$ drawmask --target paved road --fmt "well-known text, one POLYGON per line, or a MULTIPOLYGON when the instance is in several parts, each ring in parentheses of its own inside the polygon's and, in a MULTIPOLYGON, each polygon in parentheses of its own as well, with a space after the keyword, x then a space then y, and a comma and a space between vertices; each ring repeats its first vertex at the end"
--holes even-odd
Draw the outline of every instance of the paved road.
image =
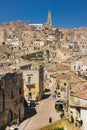
POLYGON ((59 119, 60 119, 59 113, 57 113, 54 106, 55 102, 56 99, 53 99, 52 95, 49 96, 49 97, 42 100, 36 107, 36 114, 30 118, 29 118, 20 124, 19 129, 20 130, 35 130, 39 128, 40 127, 41 127, 45 126, 49 124, 49 117, 52 117, 52 122, 54 122, 58 120, 59 119))

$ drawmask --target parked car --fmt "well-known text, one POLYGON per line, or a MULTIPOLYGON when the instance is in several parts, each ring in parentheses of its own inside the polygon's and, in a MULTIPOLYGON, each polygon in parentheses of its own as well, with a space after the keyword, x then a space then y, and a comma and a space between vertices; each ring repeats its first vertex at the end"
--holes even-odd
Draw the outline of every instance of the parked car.
POLYGON ((62 100, 57 100, 55 103, 55 105, 64 105, 64 101, 62 100))
POLYGON ((28 105, 28 106, 33 107, 37 106, 36 105, 36 104, 35 100, 31 99, 30 99, 27 101, 28 105))
POLYGON ((62 100, 57 100, 55 103, 55 108, 60 108, 58 109, 63 110, 64 101, 62 100))
POLYGON ((60 97, 61 95, 61 93, 59 91, 57 94, 57 97, 60 97))

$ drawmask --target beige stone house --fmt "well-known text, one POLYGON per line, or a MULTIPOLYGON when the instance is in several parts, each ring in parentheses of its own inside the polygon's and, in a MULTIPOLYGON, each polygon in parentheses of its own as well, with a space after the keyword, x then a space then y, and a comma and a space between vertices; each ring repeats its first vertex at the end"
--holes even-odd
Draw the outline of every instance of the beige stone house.
POLYGON ((70 112, 70 96, 71 96, 73 91, 76 91, 77 87, 79 90, 80 86, 81 86, 85 84, 86 82, 86 80, 80 77, 77 76, 79 75, 76 75, 71 72, 67 73, 60 74, 57 78, 57 84, 58 88, 61 92, 61 98, 65 100, 66 102, 66 111, 69 112, 70 112))
POLYGON ((59 76, 60 78, 60 74, 64 73, 68 73, 70 71, 70 67, 66 65, 61 63, 62 64, 55 63, 54 65, 50 65, 52 66, 48 68, 45 70, 45 85, 46 83, 45 87, 47 87, 51 89, 52 88, 54 88, 54 90, 57 86, 57 81, 59 76))
POLYGON ((23 73, 24 87, 24 96, 26 101, 30 99, 39 100, 42 98, 44 89, 44 73, 43 66, 39 64, 33 63, 29 63, 25 65, 23 65, 20 67, 23 73))
POLYGON ((55 73, 51 75, 50 75, 52 87, 53 88, 55 89, 58 88, 57 79, 60 75, 59 73, 55 73))
POLYGON ((45 69, 44 76, 44 80, 45 88, 47 88, 52 89, 54 85, 53 83, 54 83, 52 80, 52 75, 56 73, 56 70, 52 67, 46 67, 45 69))
POLYGON ((70 97, 69 92, 69 80, 71 77, 71 73, 70 72, 68 73, 61 73, 57 78, 57 91, 60 92, 60 97, 63 101, 64 99, 65 105, 65 109, 67 113, 69 110, 69 95, 70 97))

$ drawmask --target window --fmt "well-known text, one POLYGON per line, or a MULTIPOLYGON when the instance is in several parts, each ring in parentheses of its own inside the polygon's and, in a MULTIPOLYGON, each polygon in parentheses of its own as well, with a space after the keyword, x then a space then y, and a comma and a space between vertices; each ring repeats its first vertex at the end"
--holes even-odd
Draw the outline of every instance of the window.
POLYGON ((0 90, 1 88, 1 81, 0 83, 0 90))
POLYGON ((66 86, 66 83, 64 83, 64 86, 66 86))
POLYGON ((28 77, 28 83, 30 86, 31 82, 31 77, 28 77))
POLYGON ((0 121, 1 121, 3 117, 2 118, 3 113, 1 111, 0 114, 0 121))
POLYGON ((31 70, 31 65, 29 65, 28 68, 28 70, 31 70))
POLYGON ((2 79, 1 81, 1 85, 3 85, 4 81, 2 79))
POLYGON ((74 66, 74 71, 76 68, 76 66, 74 66))
POLYGON ((34 68, 37 69, 37 67, 34 68))
POLYGON ((80 108, 77 108, 77 109, 79 116, 80 118, 81 116, 81 112, 80 108))
POLYGON ((4 103, 5 99, 5 93, 3 91, 3 112, 5 109, 5 101, 4 103))
POLYGON ((22 92, 21 91, 21 87, 19 90, 19 94, 20 96, 22 92))
POLYGON ((32 92, 29 92, 28 95, 28 99, 32 99, 32 92))
POLYGON ((80 70, 80 66, 78 66, 79 71, 80 70))
POLYGON ((61 86, 57 85, 57 89, 60 89, 60 87, 61 86))
POLYGON ((13 91, 11 91, 11 99, 13 99, 13 91))

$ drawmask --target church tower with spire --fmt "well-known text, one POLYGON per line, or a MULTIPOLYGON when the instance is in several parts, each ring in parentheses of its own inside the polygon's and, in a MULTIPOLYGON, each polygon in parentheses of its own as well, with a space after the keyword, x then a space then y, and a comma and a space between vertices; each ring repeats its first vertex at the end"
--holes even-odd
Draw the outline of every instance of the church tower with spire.
POLYGON ((52 18, 50 10, 48 12, 48 16, 47 23, 50 25, 48 26, 52 26, 52 18))

